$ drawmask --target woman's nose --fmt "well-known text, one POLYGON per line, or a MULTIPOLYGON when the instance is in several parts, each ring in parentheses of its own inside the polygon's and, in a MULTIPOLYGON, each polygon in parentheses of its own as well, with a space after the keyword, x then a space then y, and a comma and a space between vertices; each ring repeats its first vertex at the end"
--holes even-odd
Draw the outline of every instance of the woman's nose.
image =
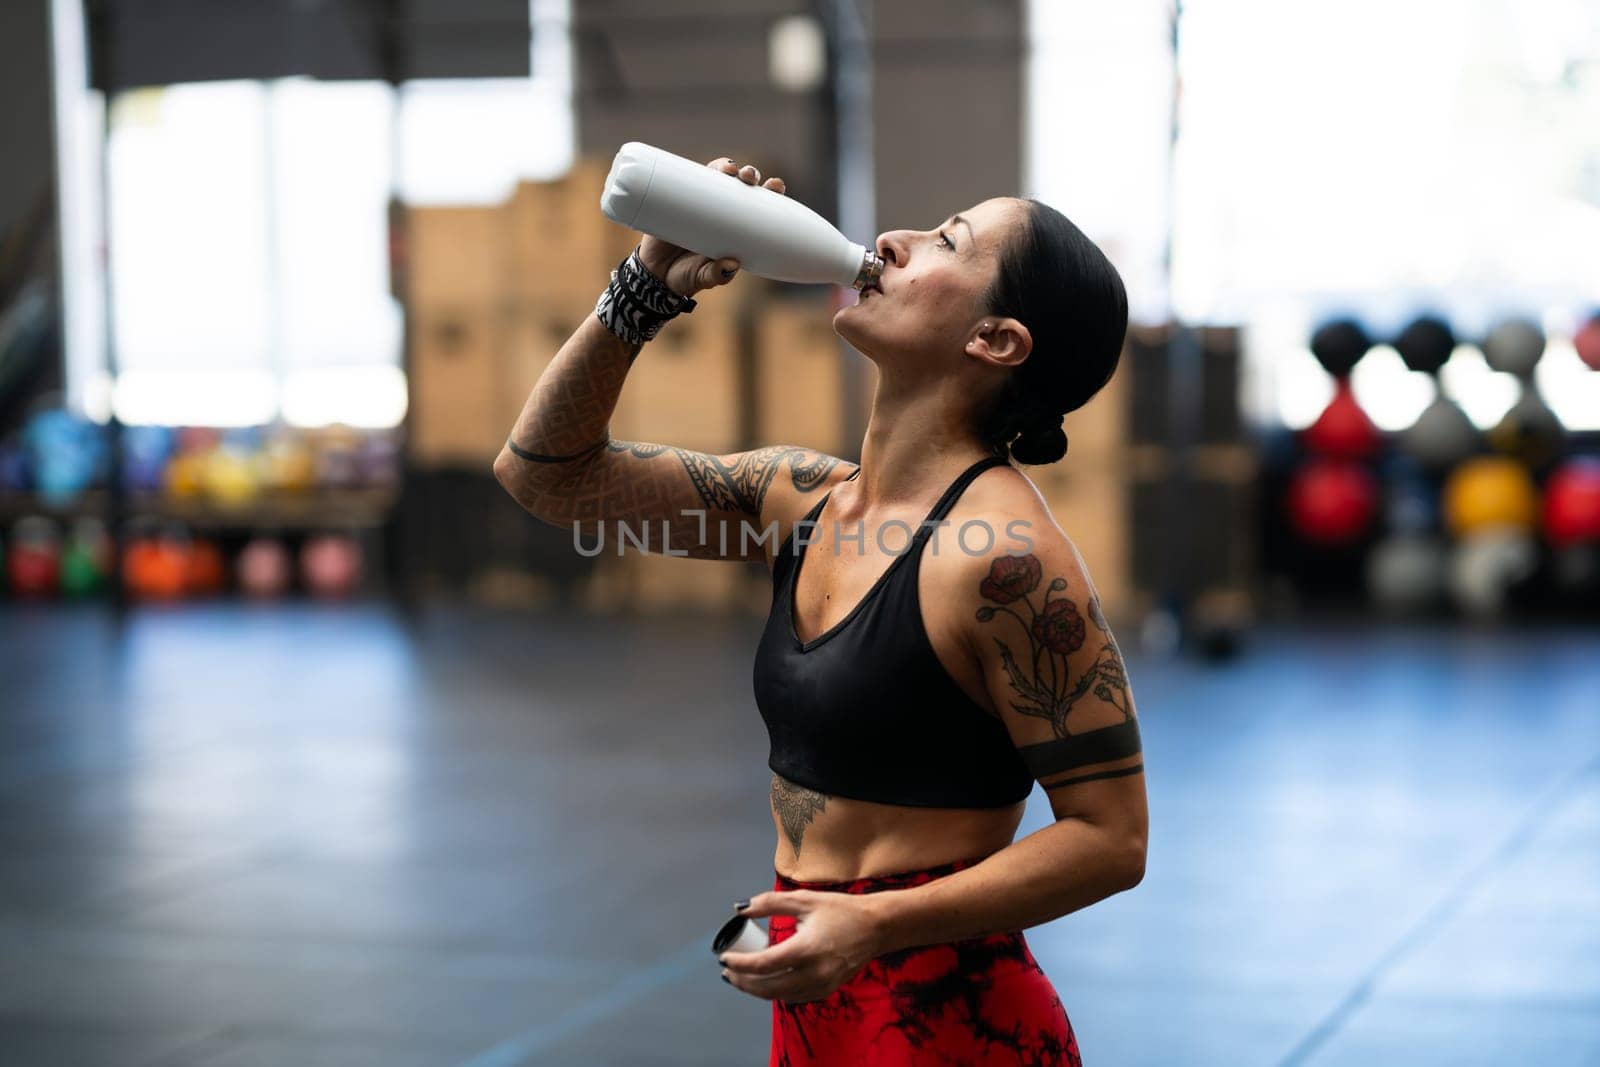
POLYGON ((876 243, 876 251, 886 262, 899 266, 905 263, 903 236, 899 231, 889 231, 878 236, 876 243))

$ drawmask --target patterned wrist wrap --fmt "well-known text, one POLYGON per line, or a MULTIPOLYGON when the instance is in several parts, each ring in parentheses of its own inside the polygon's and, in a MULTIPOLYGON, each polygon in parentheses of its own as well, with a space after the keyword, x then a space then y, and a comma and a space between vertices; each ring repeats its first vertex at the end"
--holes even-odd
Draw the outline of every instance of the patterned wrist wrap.
POLYGON ((611 281, 596 303, 595 314, 606 327, 623 340, 636 345, 652 340, 664 325, 678 314, 690 312, 696 307, 696 300, 675 293, 646 269, 636 249, 611 273, 611 281))

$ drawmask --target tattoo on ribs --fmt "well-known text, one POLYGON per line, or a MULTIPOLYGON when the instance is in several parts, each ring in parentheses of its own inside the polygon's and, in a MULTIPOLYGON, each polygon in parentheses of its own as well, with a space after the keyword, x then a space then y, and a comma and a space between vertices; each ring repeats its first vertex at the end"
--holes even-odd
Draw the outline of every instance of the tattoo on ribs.
POLYGON ((1042 565, 1036 556, 1028 554, 997 558, 978 589, 982 598, 993 603, 978 608, 977 621, 988 622, 1005 615, 1016 622, 1027 639, 1029 652, 1022 663, 1003 638, 995 637, 1012 690, 1017 695, 1010 706, 1020 714, 1049 721, 1057 738, 1076 737, 1067 722, 1075 705, 1090 693, 1122 713, 1124 724, 1133 719, 1125 667, 1096 595, 1091 594, 1086 607, 1088 619, 1099 632, 1099 645, 1094 660, 1074 678, 1071 669, 1071 656, 1080 650, 1088 638, 1086 623, 1075 602, 1064 595, 1068 582, 1059 576, 1048 582, 1038 608, 1030 597, 1042 580, 1042 565))
POLYGON ((614 440, 608 447, 614 452, 625 453, 640 458, 652 458, 670 450, 679 460, 692 481, 703 504, 709 509, 759 516, 767 490, 781 468, 787 466, 792 486, 800 492, 810 492, 823 483, 840 461, 836 458, 797 447, 775 446, 744 453, 735 464, 726 464, 718 457, 681 448, 614 440))
POLYGON ((770 794, 772 806, 777 813, 785 835, 798 857, 806 828, 825 808, 828 798, 825 794, 799 786, 775 774, 772 779, 770 794))

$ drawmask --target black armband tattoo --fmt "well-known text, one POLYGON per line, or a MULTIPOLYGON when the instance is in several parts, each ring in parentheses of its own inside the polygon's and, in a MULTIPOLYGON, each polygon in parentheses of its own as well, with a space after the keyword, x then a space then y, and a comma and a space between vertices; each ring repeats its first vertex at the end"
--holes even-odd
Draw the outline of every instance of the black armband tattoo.
POLYGON ((1042 783, 1042 787, 1047 791, 1096 781, 1130 776, 1144 773, 1144 766, 1142 762, 1128 767, 1076 776, 1049 783, 1042 783))
POLYGON ((1037 778, 1063 773, 1080 767, 1103 763, 1136 755, 1143 751, 1137 718, 1130 718, 1121 723, 1045 742, 1021 746, 1018 750, 1029 770, 1037 778))
POLYGON ((598 451, 609 443, 609 438, 579 452, 566 455, 554 455, 535 452, 524 449, 511 440, 507 440, 507 449, 520 459, 534 463, 561 463, 570 462, 586 458, 598 451))

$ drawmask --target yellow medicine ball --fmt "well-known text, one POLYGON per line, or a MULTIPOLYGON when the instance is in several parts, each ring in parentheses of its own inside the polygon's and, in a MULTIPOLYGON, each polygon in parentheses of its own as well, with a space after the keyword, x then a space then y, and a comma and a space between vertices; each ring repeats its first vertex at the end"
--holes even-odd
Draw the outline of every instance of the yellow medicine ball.
POLYGON ((256 460, 252 455, 226 448, 219 448, 210 454, 204 469, 205 488, 213 498, 222 503, 232 505, 242 505, 252 500, 261 489, 256 460))
POLYGON ((1527 470, 1517 461, 1502 457, 1485 457, 1470 460, 1460 465, 1450 476, 1444 488, 1444 513, 1449 528, 1456 536, 1465 536, 1490 528, 1533 529, 1537 523, 1539 510, 1538 492, 1527 470))
POLYGON ((206 470, 206 455, 198 453, 180 453, 172 458, 164 473, 164 480, 167 491, 171 496, 184 499, 198 497, 204 489, 206 470))

